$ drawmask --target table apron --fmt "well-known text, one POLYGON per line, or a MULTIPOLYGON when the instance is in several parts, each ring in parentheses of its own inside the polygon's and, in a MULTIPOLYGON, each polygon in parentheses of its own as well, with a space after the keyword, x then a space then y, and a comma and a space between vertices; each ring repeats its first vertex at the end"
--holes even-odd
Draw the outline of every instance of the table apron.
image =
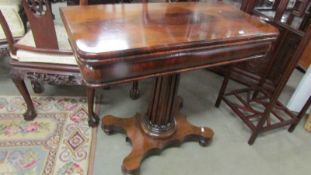
POLYGON ((235 63, 265 57, 272 47, 272 41, 262 42, 248 43, 236 45, 236 44, 217 47, 201 48, 196 48, 187 50, 166 52, 165 53, 143 56, 138 56, 134 59, 125 59, 122 61, 118 61, 107 64, 91 65, 79 63, 80 69, 87 85, 95 87, 100 86, 123 83, 135 80, 139 80, 148 78, 194 70, 210 67, 218 66, 235 63))

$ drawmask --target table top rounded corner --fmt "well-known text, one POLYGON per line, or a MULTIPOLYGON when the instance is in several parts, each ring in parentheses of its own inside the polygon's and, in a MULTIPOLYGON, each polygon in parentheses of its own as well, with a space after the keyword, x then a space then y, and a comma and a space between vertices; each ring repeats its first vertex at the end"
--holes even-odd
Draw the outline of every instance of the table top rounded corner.
POLYGON ((207 45, 213 42, 220 41, 224 43, 259 38, 277 37, 279 33, 277 29, 256 17, 247 14, 232 5, 221 2, 210 2, 206 3, 188 2, 181 2, 179 3, 147 3, 119 4, 99 5, 64 7, 60 9, 62 18, 68 33, 69 39, 73 44, 73 48, 81 59, 87 60, 96 57, 108 58, 112 56, 116 57, 149 52, 157 52, 172 48, 184 48, 202 45, 207 45))

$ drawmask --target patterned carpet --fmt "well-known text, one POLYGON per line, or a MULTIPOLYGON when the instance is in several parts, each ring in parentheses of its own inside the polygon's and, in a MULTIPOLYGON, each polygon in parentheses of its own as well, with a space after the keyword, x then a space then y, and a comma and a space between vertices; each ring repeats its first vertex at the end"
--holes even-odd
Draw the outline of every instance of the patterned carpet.
POLYGON ((49 175, 53 174, 58 175, 79 175, 92 174, 96 137, 96 129, 89 128, 87 124, 86 99, 82 98, 56 97, 32 97, 38 113, 37 118, 33 121, 27 122, 22 119, 22 114, 25 110, 24 100, 20 97, 2 97, 0 99, 0 175, 39 175, 44 174, 49 175))

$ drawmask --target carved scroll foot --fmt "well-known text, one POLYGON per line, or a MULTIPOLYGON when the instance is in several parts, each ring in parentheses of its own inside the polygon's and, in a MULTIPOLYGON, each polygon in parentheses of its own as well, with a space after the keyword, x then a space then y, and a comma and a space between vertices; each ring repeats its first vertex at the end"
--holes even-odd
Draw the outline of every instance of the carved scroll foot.
POLYGON ((159 153, 164 149, 169 146, 177 146, 181 144, 186 141, 198 141, 202 146, 206 146, 212 138, 214 133, 210 128, 204 127, 196 127, 192 125, 187 121, 183 115, 178 114, 176 118, 176 131, 171 136, 164 138, 158 138, 155 136, 151 136, 145 133, 141 127, 141 115, 137 114, 136 116, 129 118, 118 118, 110 115, 106 116, 102 120, 102 127, 105 133, 110 134, 117 132, 125 133, 128 139, 132 144, 133 148, 131 152, 123 161, 122 169, 125 174, 139 174, 140 168, 141 163, 144 158, 150 154, 155 153, 159 153))
POLYGON ((27 109, 23 116, 24 116, 24 119, 28 121, 31 120, 33 120, 36 116, 37 115, 31 98, 29 93, 26 87, 24 80, 14 74, 14 72, 11 72, 11 77, 15 85, 25 101, 27 109))
POLYGON ((100 120, 98 116, 95 114, 91 115, 89 115, 88 121, 88 125, 93 128, 98 126, 99 124, 99 120, 100 120))
POLYGON ((24 116, 24 120, 29 121, 30 121, 34 120, 37 115, 37 114, 34 110, 28 109, 27 110, 23 115, 24 116))

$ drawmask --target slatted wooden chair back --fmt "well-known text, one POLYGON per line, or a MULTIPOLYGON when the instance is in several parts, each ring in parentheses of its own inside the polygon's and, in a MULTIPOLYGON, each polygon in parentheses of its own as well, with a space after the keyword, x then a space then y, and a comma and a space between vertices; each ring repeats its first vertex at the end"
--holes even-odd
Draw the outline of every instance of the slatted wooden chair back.
MULTIPOLYGON (((289 4, 292 1, 288 0, 275 0, 273 3, 272 8, 275 12, 274 21, 281 21, 283 16, 284 15, 286 11, 290 11, 290 16, 288 19, 291 21, 293 17, 297 16, 298 17, 302 17, 305 15, 310 13, 311 12, 307 10, 308 6, 310 9, 310 6, 311 0, 296 0, 294 3, 293 7, 291 7, 291 9, 288 8, 289 4)), ((252 13, 257 5, 259 4, 263 4, 265 3, 261 1, 263 0, 242 0, 241 10, 245 11, 249 13, 252 13)))

